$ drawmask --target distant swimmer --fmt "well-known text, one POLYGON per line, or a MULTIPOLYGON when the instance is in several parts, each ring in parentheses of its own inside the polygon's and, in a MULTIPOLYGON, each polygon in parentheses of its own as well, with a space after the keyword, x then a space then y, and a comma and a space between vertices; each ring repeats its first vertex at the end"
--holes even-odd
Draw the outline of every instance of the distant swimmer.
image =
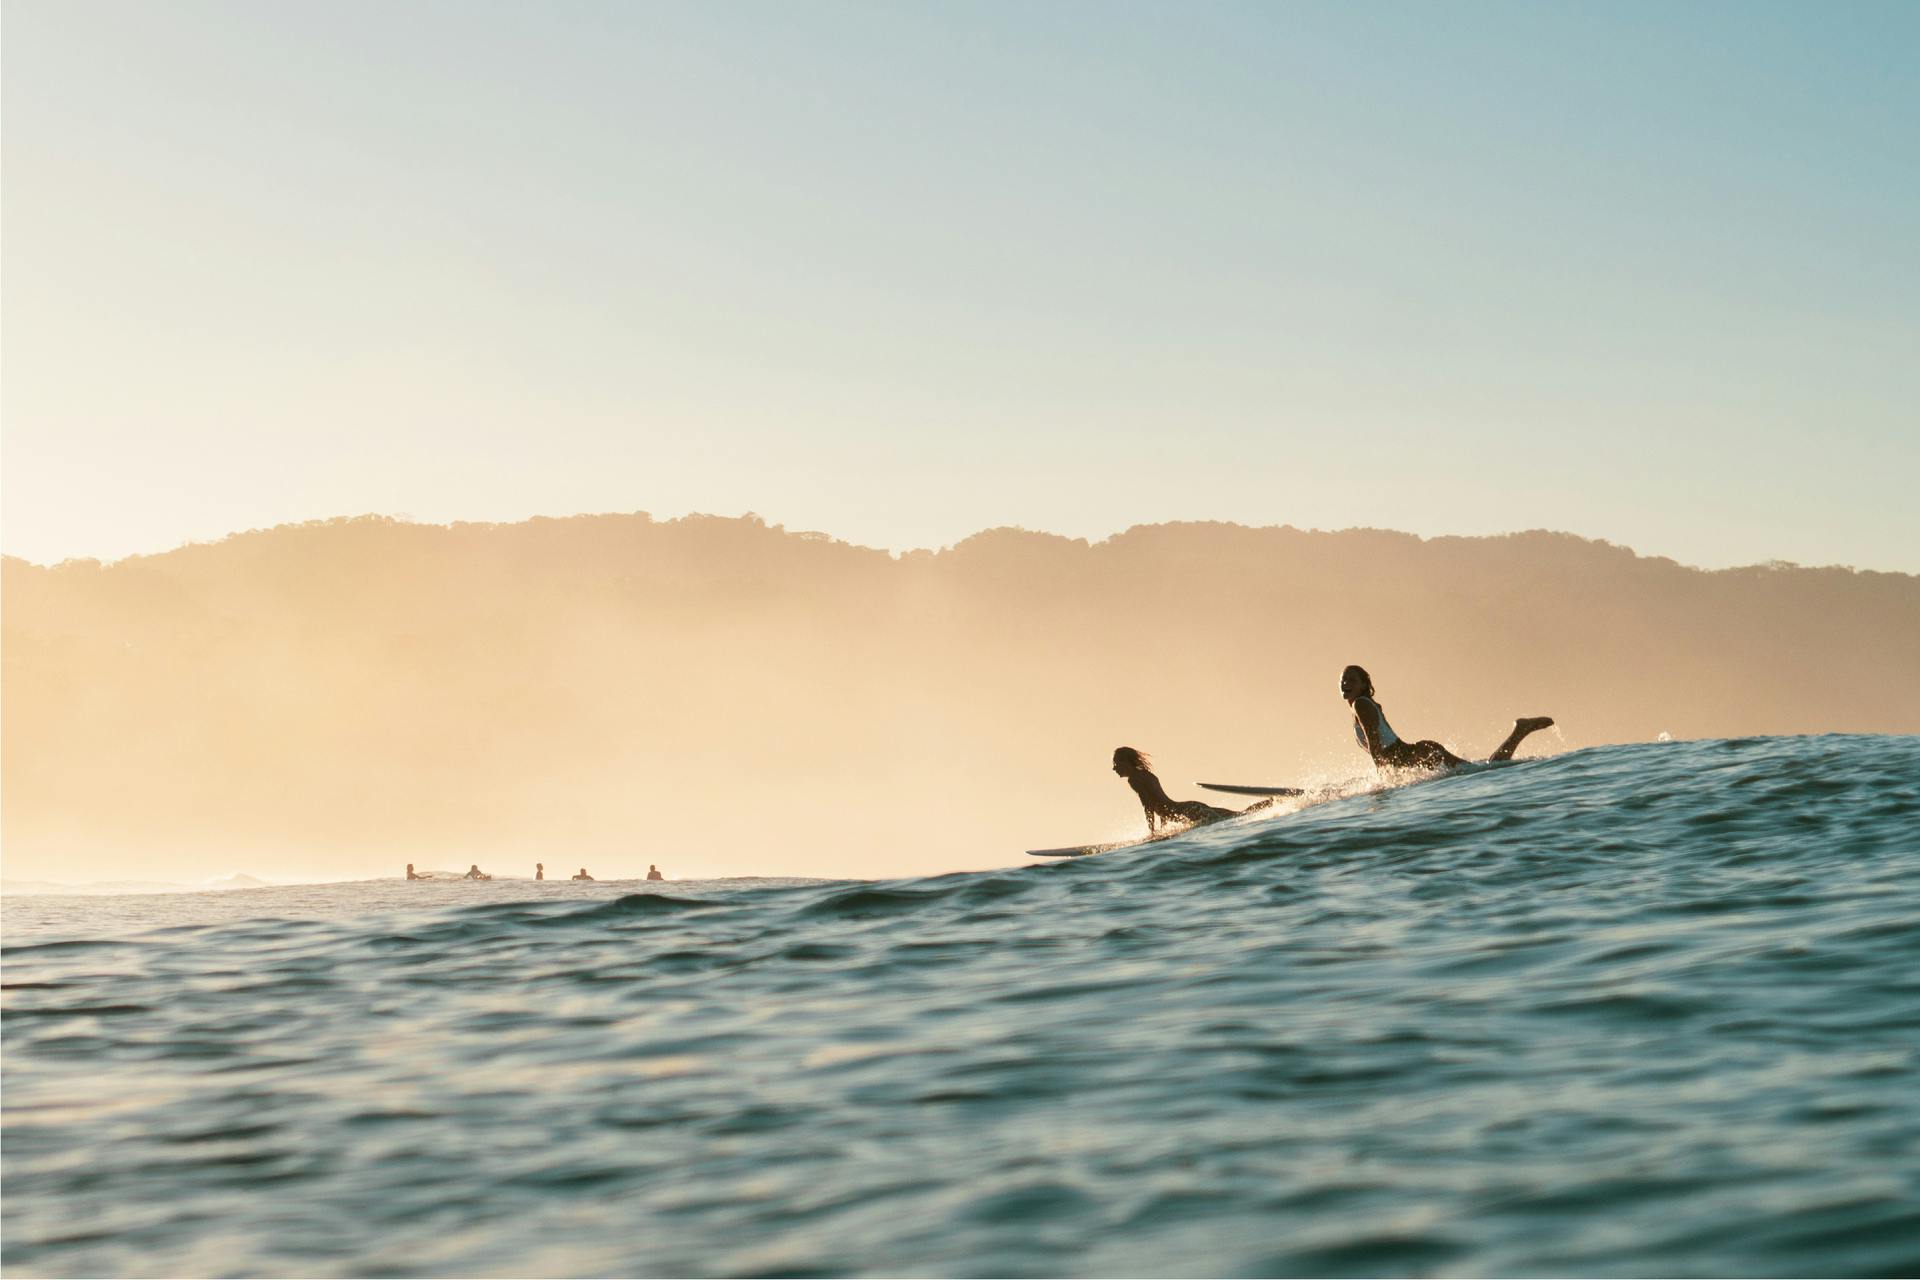
POLYGON ((595 878, 587 873, 586 869, 583 866, 578 873, 571 877, 572 880, 579 881, 591 881, 595 878))
POLYGON ((655 864, 650 864, 646 880, 651 881, 659 881, 664 880, 664 877, 655 864))
POLYGON ((430 874, 423 875, 415 873, 414 864, 408 863, 406 871, 406 879, 410 881, 429 880, 434 877, 430 874))
MULTIPOLYGON (((1377 766, 1407 769, 1448 769, 1467 763, 1433 740, 1408 742, 1400 738, 1388 723, 1378 702, 1370 676, 1364 668, 1352 664, 1343 670, 1340 693, 1353 709, 1355 737, 1377 766)), ((1488 758, 1489 762, 1508 761, 1522 741, 1533 732, 1554 725, 1553 718, 1541 716, 1517 719, 1511 733, 1488 758)))
POLYGON ((471 880, 492 880, 492 875, 481 872, 476 864, 471 864, 469 871, 461 878, 471 880))
POLYGON ((544 863, 536 863, 536 874, 535 879, 538 881, 544 881, 544 863))
POLYGON ((1196 825, 1235 816, 1235 811, 1208 805, 1199 801, 1174 802, 1166 794, 1159 779, 1150 769, 1150 759, 1134 748, 1123 746, 1113 752, 1112 770, 1126 780, 1139 798, 1144 808, 1150 835, 1158 834, 1163 825, 1196 825))

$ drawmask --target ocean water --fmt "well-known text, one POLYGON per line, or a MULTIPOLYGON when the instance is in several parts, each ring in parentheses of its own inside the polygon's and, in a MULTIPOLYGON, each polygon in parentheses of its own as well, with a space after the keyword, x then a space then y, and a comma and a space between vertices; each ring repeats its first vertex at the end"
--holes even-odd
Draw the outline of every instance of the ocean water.
POLYGON ((25 898, 6 901, 1 1261, 11 1275, 661 1274, 1888 1275, 1920 1273, 1920 739, 1828 736, 1600 748, 1336 800, 1132 850, 995 872, 887 882, 348 884, 133 899, 25 898))

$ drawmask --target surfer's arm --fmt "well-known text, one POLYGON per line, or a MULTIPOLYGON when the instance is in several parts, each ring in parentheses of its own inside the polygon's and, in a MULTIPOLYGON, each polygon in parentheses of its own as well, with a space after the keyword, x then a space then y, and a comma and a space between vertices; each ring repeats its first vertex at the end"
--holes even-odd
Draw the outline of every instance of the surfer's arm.
POLYGON ((1366 740, 1366 748, 1371 758, 1377 762, 1381 758, 1382 750, 1380 727, 1380 713, 1377 705, 1370 698, 1358 698, 1353 704, 1356 718, 1362 729, 1366 740))
POLYGON ((1157 833, 1162 821, 1177 816, 1177 811, 1156 776, 1143 771, 1131 780, 1146 813, 1150 834, 1157 833))

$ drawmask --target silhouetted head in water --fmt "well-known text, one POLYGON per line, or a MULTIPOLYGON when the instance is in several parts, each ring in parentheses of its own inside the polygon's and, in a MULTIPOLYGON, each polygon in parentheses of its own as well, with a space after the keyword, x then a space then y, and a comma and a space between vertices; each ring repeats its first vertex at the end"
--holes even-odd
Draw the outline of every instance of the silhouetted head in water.
POLYGON ((1116 749, 1113 754, 1112 768, 1115 773, 1126 778, 1136 772, 1150 770, 1150 759, 1135 748, 1123 746, 1116 749))
POLYGON ((1374 688, 1370 677, 1365 669, 1357 665, 1349 665, 1343 671, 1341 679, 1340 689, 1343 699, 1350 701, 1357 697, 1374 697, 1374 688))

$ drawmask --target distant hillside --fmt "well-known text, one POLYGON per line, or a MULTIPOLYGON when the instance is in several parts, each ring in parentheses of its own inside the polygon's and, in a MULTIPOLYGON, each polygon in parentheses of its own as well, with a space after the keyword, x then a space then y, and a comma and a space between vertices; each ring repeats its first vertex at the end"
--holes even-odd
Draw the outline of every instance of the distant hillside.
POLYGON ((371 517, 276 528, 117 563, 4 564, 3 827, 8 874, 49 879, 208 874, 238 865, 316 875, 397 874, 406 860, 530 874, 533 861, 624 876, 658 861, 669 874, 896 874, 1013 862, 1020 847, 1099 838, 1138 824, 1138 808, 1106 763, 1121 742, 1152 752, 1176 798, 1198 777, 1281 782, 1360 771, 1336 679, 1347 661, 1369 666, 1396 728, 1484 754, 1518 713, 1560 718, 1529 751, 1637 739, 1809 732, 1920 732, 1920 577, 1779 565, 1707 573, 1561 533, 1428 539, 1370 529, 1333 533, 1201 523, 1138 527, 1099 544, 1004 528, 903 558, 747 519, 634 515, 436 527, 371 517))

